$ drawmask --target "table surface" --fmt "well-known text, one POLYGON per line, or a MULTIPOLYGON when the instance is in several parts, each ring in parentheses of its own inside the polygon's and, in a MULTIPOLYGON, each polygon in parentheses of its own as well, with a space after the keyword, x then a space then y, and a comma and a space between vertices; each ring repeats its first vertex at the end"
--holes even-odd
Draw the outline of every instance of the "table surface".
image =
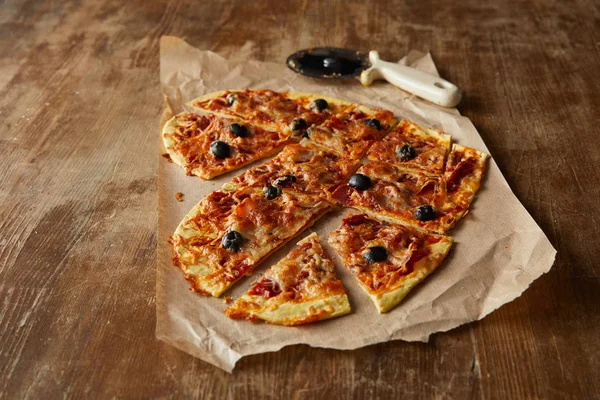
POLYGON ((0 15, 0 115, 2 119, 0 173, 0 398, 112 397, 215 398, 229 397, 330 398, 599 398, 600 341, 600 284, 598 263, 600 176, 599 117, 600 17, 599 2, 578 0, 479 2, 411 1, 237 1, 231 2, 82 0, 78 1, 5 0, 0 15), (511 187, 559 251, 554 267, 519 298, 480 321, 432 337, 429 343, 390 342, 352 351, 316 349, 301 345, 241 359, 232 376, 155 339, 155 281, 157 214, 157 126, 162 108, 159 80, 159 38, 165 34, 177 35, 196 47, 209 49, 235 60, 253 59, 281 61, 295 49, 324 45, 379 51, 384 59, 398 59, 410 49, 430 50, 443 75, 467 93, 458 109, 474 122, 511 187))

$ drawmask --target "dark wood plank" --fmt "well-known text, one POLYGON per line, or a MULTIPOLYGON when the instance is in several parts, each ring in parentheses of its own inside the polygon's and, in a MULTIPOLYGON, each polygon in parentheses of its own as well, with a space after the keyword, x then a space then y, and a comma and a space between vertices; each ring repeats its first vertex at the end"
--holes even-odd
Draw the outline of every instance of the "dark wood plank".
POLYGON ((424 2, 268 1, 261 2, 109 1, 48 2, 6 0, 0 15, 0 113, 2 117, 0 175, 0 398, 112 397, 219 398, 275 397, 280 398, 589 398, 600 397, 600 347, 598 340, 600 288, 597 251, 599 239, 600 157, 598 131, 600 99, 596 74, 600 65, 599 4, 592 1, 506 1, 497 3, 428 1, 424 2), (433 337, 428 344, 392 342, 346 352, 297 346, 241 360, 232 376, 154 339, 154 297, 156 230, 156 181, 157 125, 162 106, 158 78, 159 39, 162 34, 178 35, 197 47, 210 49, 240 61, 246 58, 281 61, 293 50, 322 44, 364 49, 377 48, 386 59, 400 58, 409 48, 431 51, 443 75, 467 92, 459 110, 475 123, 514 191, 559 250, 556 266, 521 297, 481 321, 433 337))

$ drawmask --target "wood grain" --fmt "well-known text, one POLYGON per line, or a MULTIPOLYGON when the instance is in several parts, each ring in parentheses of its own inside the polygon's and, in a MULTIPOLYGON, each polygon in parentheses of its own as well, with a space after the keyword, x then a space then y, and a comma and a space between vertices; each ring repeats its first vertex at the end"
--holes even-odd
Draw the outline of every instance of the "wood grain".
POLYGON ((596 337, 600 321, 600 284, 598 263, 600 176, 599 118, 600 96, 597 74, 600 63, 600 5, 590 0, 560 1, 445 2, 441 1, 297 1, 231 2, 82 0, 70 2, 4 0, 0 17, 0 114, 2 118, 0 174, 0 398, 224 398, 501 398, 600 398, 600 345, 596 337), (428 344, 392 342, 353 351, 337 351, 297 346, 241 360, 232 376, 154 339, 154 291, 156 252, 156 182, 157 126, 162 106, 158 77, 159 37, 165 33, 181 37, 196 47, 210 49, 230 58, 283 61, 291 51, 311 46, 332 45, 366 50, 378 48, 383 58, 398 59, 410 48, 431 51, 442 75, 467 92, 459 110, 474 122, 517 196, 544 230, 558 251, 557 264, 522 296, 481 321, 433 337, 428 344))

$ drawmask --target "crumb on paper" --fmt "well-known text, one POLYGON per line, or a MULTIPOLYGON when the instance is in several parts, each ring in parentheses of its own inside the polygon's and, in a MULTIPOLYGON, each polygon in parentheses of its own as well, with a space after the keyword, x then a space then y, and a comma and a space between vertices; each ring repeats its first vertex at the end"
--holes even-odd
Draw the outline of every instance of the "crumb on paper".
POLYGON ((179 202, 183 202, 183 193, 181 192, 177 192, 174 196, 175 199, 179 202))
POLYGON ((163 157, 170 163, 172 163, 173 162, 169 154, 167 153, 163 153, 162 156, 163 157))
POLYGON ((229 304, 234 300, 230 297, 225 297, 224 296, 223 301, 225 304, 229 304))

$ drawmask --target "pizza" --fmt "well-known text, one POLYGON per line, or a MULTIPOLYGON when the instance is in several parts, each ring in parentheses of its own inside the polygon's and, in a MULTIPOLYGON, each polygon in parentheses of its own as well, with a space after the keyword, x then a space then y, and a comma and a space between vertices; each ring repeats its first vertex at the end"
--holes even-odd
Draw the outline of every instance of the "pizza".
POLYGON ((364 155, 372 143, 385 135, 396 122, 392 113, 386 110, 369 108, 341 100, 308 93, 280 93, 269 90, 238 90, 211 93, 191 101, 187 106, 196 113, 183 113, 174 117, 164 125, 162 136, 164 145, 171 160, 185 169, 188 175, 196 175, 204 179, 210 179, 229 171, 237 169, 278 152, 287 144, 302 141, 309 141, 343 154, 352 159, 359 159, 364 155))
POLYGON ((370 149, 368 155, 368 159, 374 161, 381 161, 397 165, 407 169, 416 169, 434 175, 441 175, 444 171, 444 165, 450 149, 451 137, 437 130, 424 128, 416 124, 403 119, 383 140, 374 144, 370 149))
MULTIPOLYGON (((452 246, 453 239, 445 235, 468 211, 483 178, 487 154, 451 142, 451 137, 438 130, 425 128, 404 119, 398 124, 392 112, 310 93, 276 92, 269 90, 229 90, 207 94, 186 104, 193 111, 175 115, 163 128, 162 137, 169 159, 184 168, 187 174, 209 179, 273 155, 270 160, 250 168, 201 200, 183 219, 170 239, 174 265, 180 268, 194 291, 217 298, 248 274, 275 251, 309 227, 337 204, 361 210, 362 214, 345 216, 341 226, 329 236, 329 242, 375 304, 380 313, 387 312, 401 302, 409 291, 440 265, 452 246), (368 161, 360 165, 365 155, 368 161)), ((232 319, 266 320, 271 324, 296 325, 346 314, 351 310, 342 282, 336 277, 332 262, 325 254, 315 233, 298 243, 296 248, 271 268, 224 312, 232 319)))
POLYGON ((326 194, 311 195, 295 192, 287 188, 274 195, 256 187, 247 187, 231 192, 217 191, 206 197, 183 219, 171 239, 173 251, 173 263, 182 270, 186 278, 191 282, 193 290, 206 295, 219 296, 244 276, 250 274, 255 267, 278 248, 310 226, 333 207, 333 203, 326 194))
POLYGON ((453 226, 456 220, 456 216, 445 212, 445 187, 441 177, 431 176, 415 170, 405 169, 384 162, 369 162, 360 167, 353 178, 362 178, 366 183, 350 181, 338 187, 333 194, 333 198, 342 205, 355 208, 370 215, 413 226, 421 229, 439 232, 446 232, 453 226), (429 206, 436 210, 436 218, 417 218, 416 211, 423 206, 429 206))
POLYGON ((271 324, 288 325, 297 325, 331 318, 344 315, 350 312, 350 305, 343 284, 336 276, 333 264, 322 248, 317 234, 313 233, 300 241, 297 245, 288 255, 266 271, 262 277, 252 285, 245 295, 239 298, 229 307, 225 310, 225 314, 232 319, 263 320, 271 324))
POLYGON ((457 144, 453 144, 446 166, 443 178, 446 186, 446 195, 450 202, 460 208, 466 210, 470 205, 473 200, 476 193, 479 189, 484 174, 486 161, 489 155, 471 148, 465 147, 457 144))
POLYGON ((270 130, 289 132, 298 137, 305 136, 306 131, 309 127, 321 124, 333 117, 339 115, 342 119, 371 126, 379 124, 379 131, 385 130, 391 123, 395 123, 392 113, 386 110, 374 109, 339 99, 309 93, 295 92, 277 92, 270 90, 225 90, 204 95, 187 103, 188 108, 200 113, 208 113, 222 116, 239 118, 270 130))
POLYGON ((211 179, 226 172, 240 168, 255 161, 269 156, 277 152, 286 145, 293 142, 289 133, 279 133, 248 124, 239 119, 218 117, 214 115, 201 115, 190 113, 181 113, 170 119, 165 125, 162 132, 163 144, 172 161, 184 168, 188 175, 195 175, 205 179, 211 179))
POLYGON ((421 229, 442 233, 449 231, 466 213, 480 185, 488 155, 473 149, 454 144, 443 175, 430 175, 424 172, 380 161, 371 161, 361 167, 350 179, 348 183, 339 186, 333 193, 334 199, 343 205, 355 208, 373 216, 412 226, 421 229))
POLYGON ((439 266, 448 253, 453 243, 452 237, 425 232, 403 225, 373 219, 364 214, 350 215, 343 219, 341 227, 330 234, 328 241, 338 254, 347 268, 354 274, 361 286, 373 301, 380 313, 387 312, 401 302, 409 292, 439 266))
POLYGON ((320 193, 334 188, 346 181, 351 174, 357 169, 360 163, 360 158, 352 158, 316 144, 310 141, 302 142, 298 144, 292 144, 285 147, 283 151, 272 159, 260 165, 250 168, 244 173, 233 178, 231 182, 224 184, 223 190, 232 191, 242 187, 253 186, 258 187, 279 186, 285 188, 290 188, 301 193, 320 193))
POLYGON ((208 112, 216 115, 236 117, 273 130, 291 132, 299 136, 309 127, 321 123, 331 116, 343 111, 353 103, 345 101, 308 93, 294 92, 277 92, 270 90, 225 90, 204 95, 187 103, 188 107, 199 112, 208 112))
POLYGON ((350 107, 343 112, 332 116, 321 124, 308 128, 306 132, 303 136, 305 140, 309 140, 338 152, 345 154, 350 158, 361 158, 372 144, 376 141, 381 139, 397 122, 393 114, 389 111, 356 106, 357 107, 350 107))

